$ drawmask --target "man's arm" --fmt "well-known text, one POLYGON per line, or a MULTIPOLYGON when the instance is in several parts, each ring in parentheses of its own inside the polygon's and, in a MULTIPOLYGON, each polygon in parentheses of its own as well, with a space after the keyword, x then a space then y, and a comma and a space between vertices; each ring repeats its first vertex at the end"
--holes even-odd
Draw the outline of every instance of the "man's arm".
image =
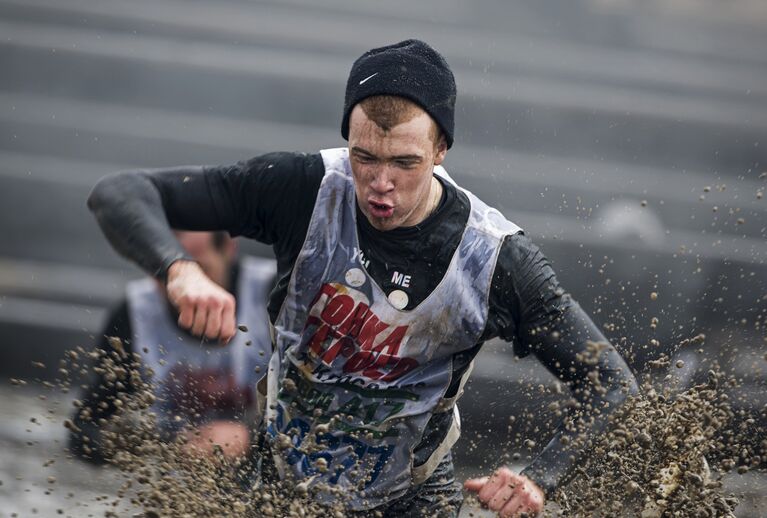
POLYGON ((88 200, 88 206, 93 213, 106 237, 118 253, 133 261, 150 275, 163 278, 172 263, 180 258, 191 260, 173 234, 172 227, 188 230, 224 230, 213 203, 202 166, 152 170, 134 170, 115 173, 102 178, 93 189, 88 200))
POLYGON ((89 197, 88 204, 109 241, 118 252, 135 262, 149 274, 166 279, 169 300, 179 309, 179 325, 197 334, 227 342, 234 334, 234 300, 231 295, 208 279, 199 267, 186 254, 173 234, 172 229, 195 230, 224 230, 235 236, 242 235, 279 247, 303 240, 322 176, 315 163, 321 156, 292 153, 272 153, 227 167, 210 167, 194 166, 149 170, 126 171, 110 175, 99 181, 89 197))
POLYGON ((96 185, 87 203, 113 247, 122 255, 134 261, 150 275, 166 279, 168 298, 179 311, 178 325, 210 339, 219 339, 226 344, 235 334, 234 298, 208 278, 199 266, 185 252, 173 234, 172 227, 187 230, 230 230, 235 210, 224 212, 222 217, 217 209, 217 200, 212 197, 207 175, 222 182, 224 178, 217 169, 207 170, 200 166, 152 170, 125 171, 105 177, 96 185))
POLYGON ((566 480, 582 457, 584 434, 590 436, 602 430, 606 424, 608 416, 616 410, 630 394, 638 394, 638 385, 630 369, 616 349, 610 344, 578 304, 565 294, 561 314, 547 317, 536 326, 537 333, 530 337, 532 351, 547 369, 570 387, 574 404, 569 406, 566 419, 559 426, 554 436, 544 449, 522 473, 536 482, 550 496, 559 484, 566 480), (573 426, 567 426, 568 421, 574 417, 578 422, 573 426))
MULTIPOLYGON (((582 449, 573 446, 584 432, 594 433, 605 425, 607 418, 630 394, 638 391, 636 380, 625 362, 581 308, 560 286, 547 259, 526 236, 519 234, 507 238, 502 248, 494 278, 491 302, 493 306, 495 333, 508 340, 514 339, 522 356, 531 352, 554 374, 570 387, 575 404, 569 408, 568 417, 577 412, 580 423, 590 423, 585 427, 568 427, 564 419, 547 446, 519 476, 504 468, 500 470, 486 483, 479 484, 475 481, 470 487, 476 487, 481 500, 501 506, 495 510, 521 508, 520 498, 509 507, 496 496, 510 483, 523 490, 530 479, 549 497, 577 464, 582 449)), ((526 495, 537 497, 535 490, 528 487, 526 495)), ((502 516, 516 516, 512 510, 502 516)), ((511 499, 517 491, 509 492, 511 499)))
POLYGON ((501 266, 509 272, 518 308, 517 315, 516 337, 521 353, 532 352, 546 368, 569 386, 575 404, 568 409, 568 417, 578 417, 580 426, 567 426, 568 419, 564 419, 545 448, 522 473, 533 480, 550 496, 559 484, 564 481, 577 465, 582 449, 574 446, 585 432, 595 433, 604 427, 607 418, 630 395, 638 392, 638 386, 633 374, 621 356, 577 303, 561 287, 550 264, 539 248, 524 236, 514 236, 507 240, 501 266))

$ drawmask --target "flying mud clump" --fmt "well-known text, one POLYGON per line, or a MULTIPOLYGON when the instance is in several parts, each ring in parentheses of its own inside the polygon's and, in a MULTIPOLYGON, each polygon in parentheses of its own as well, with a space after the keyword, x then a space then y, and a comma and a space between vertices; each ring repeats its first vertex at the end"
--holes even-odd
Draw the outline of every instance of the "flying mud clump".
MULTIPOLYGON (((708 374, 708 381, 677 394, 667 387, 662 389, 645 384, 640 395, 632 398, 616 413, 605 433, 595 439, 593 447, 569 483, 558 491, 556 499, 562 509, 562 516, 635 516, 643 518, 683 517, 733 517, 738 500, 734 495, 724 494, 720 474, 734 469, 741 438, 729 428, 733 415, 727 395, 720 390, 724 375, 711 369, 708 374)), ((744 473, 744 465, 738 471, 744 473)))

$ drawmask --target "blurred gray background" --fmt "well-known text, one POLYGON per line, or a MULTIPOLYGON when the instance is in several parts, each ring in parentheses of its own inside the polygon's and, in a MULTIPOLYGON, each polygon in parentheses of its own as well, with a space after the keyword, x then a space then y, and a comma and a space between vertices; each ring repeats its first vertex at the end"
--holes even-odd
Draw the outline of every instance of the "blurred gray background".
MULTIPOLYGON (((110 250, 84 204, 98 177, 121 168, 230 163, 273 150, 312 151, 344 145, 339 129, 345 81, 353 59, 369 48, 416 36, 429 42, 448 58, 459 85, 456 143, 444 165, 458 181, 522 226, 547 253, 565 286, 629 358, 637 373, 647 372, 646 361, 698 332, 706 333, 705 355, 686 354, 687 367, 678 374, 689 384, 716 354, 745 383, 732 398, 741 415, 764 419, 767 298, 767 56, 767 4, 762 0, 609 0, 446 1, 262 0, 0 0, 0 379, 1 516, 26 516, 35 505, 42 516, 62 506, 72 516, 94 511, 44 495, 47 472, 40 467, 46 456, 60 453, 63 430, 56 419, 68 412, 66 399, 53 409, 54 420, 27 433, 29 416, 47 413, 36 389, 8 387, 9 377, 52 379, 64 349, 92 345, 108 309, 121 295, 125 281, 141 273, 110 250), (44 361, 47 369, 33 369, 31 361, 44 361), (649 327, 652 316, 660 319, 656 330, 649 327)), ((481 356, 463 404, 465 437, 458 458, 464 472, 495 468, 501 452, 521 452, 520 464, 546 442, 550 429, 551 377, 531 359, 516 361, 508 345, 491 342, 481 356), (535 438, 537 447, 520 447, 524 438, 535 438), (524 416, 510 425, 509 414, 524 416)), ((112 488, 100 471, 64 462, 67 483, 84 495, 112 488)), ((740 516, 763 515, 753 507, 766 486, 756 473, 731 481, 747 495, 740 516)), ((268 247, 243 242, 247 253, 270 255, 268 247)))

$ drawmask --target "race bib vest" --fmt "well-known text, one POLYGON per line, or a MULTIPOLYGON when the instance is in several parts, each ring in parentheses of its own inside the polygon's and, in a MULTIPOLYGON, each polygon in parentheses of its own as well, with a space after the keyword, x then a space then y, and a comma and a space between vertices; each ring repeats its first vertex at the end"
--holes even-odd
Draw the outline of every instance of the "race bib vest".
POLYGON ((245 258, 241 261, 236 295, 237 323, 247 325, 248 332, 238 331, 233 339, 225 346, 207 343, 180 330, 169 310, 167 301, 154 280, 144 279, 129 283, 127 289, 129 308, 133 338, 133 350, 141 355, 144 369, 151 369, 156 400, 152 410, 156 414, 159 431, 167 438, 173 437, 183 426, 199 424, 214 419, 245 419, 245 415, 255 409, 257 382, 265 375, 272 348, 266 302, 275 272, 275 262, 263 259, 245 258))
MULTIPOLYGON (((363 267, 357 232, 355 195, 347 148, 321 151, 326 173, 321 184, 305 242, 295 264, 285 301, 275 323, 275 351, 269 364, 267 430, 280 476, 307 482, 318 490, 318 499, 329 501, 337 499, 334 489, 342 491, 350 509, 370 509, 395 499, 428 476, 459 435, 459 417, 453 401, 444 397, 451 380, 453 355, 477 345, 488 316, 488 297, 499 248, 504 237, 521 229, 467 191, 472 209, 461 240, 441 283, 413 310, 398 310, 363 267), (427 467, 413 465, 413 449, 420 441, 432 413, 454 411, 454 428, 427 467)), ((443 168, 437 167, 434 172, 451 182, 443 168)))

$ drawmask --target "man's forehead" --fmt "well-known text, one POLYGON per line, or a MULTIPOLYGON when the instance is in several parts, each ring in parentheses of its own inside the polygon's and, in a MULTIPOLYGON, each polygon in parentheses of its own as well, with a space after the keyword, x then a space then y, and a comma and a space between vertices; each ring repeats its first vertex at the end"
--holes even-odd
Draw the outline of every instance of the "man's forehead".
POLYGON ((423 138, 430 139, 434 121, 425 111, 419 109, 413 116, 398 122, 389 127, 370 117, 358 105, 352 112, 350 119, 350 140, 355 137, 382 138, 400 135, 418 139, 423 138))
POLYGON ((365 114, 372 119, 377 121, 386 120, 397 123, 406 122, 422 113, 428 113, 419 104, 405 97, 394 95, 376 95, 364 99, 355 106, 361 107, 365 114))

